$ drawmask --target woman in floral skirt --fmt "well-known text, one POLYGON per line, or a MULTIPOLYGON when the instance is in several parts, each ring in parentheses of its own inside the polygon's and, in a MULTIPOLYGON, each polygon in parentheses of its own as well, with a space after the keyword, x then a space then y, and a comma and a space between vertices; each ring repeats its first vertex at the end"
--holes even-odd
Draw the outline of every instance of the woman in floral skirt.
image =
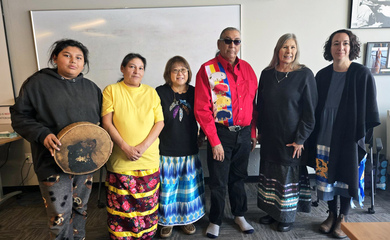
POLYGON ((108 223, 110 238, 127 240, 134 239, 151 239, 155 234, 157 228, 158 216, 159 176, 159 141, 158 137, 164 125, 164 120, 159 96, 153 88, 141 83, 146 65, 146 59, 139 54, 131 53, 122 60, 121 69, 124 78, 116 83, 106 87, 103 93, 102 122, 114 142, 114 148, 107 165, 107 201, 108 223))

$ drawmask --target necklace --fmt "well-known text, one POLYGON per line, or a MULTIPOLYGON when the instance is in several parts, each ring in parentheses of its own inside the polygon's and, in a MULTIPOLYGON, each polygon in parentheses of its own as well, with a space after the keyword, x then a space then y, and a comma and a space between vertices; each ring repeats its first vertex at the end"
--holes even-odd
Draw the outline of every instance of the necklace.
POLYGON ((280 79, 279 80, 277 76, 278 72, 278 71, 275 70, 275 77, 278 83, 280 83, 280 82, 288 77, 289 72, 286 72, 285 76, 280 79))

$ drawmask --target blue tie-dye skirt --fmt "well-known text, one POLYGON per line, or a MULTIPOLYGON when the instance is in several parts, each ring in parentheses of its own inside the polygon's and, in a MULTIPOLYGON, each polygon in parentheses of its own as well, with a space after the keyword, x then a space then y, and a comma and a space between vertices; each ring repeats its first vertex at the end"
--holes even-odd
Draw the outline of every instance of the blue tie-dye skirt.
POLYGON ((160 156, 160 178, 161 184, 159 202, 159 224, 165 226, 186 225, 195 222, 205 215, 205 191, 202 167, 198 154, 194 155, 177 157, 165 156, 160 156))

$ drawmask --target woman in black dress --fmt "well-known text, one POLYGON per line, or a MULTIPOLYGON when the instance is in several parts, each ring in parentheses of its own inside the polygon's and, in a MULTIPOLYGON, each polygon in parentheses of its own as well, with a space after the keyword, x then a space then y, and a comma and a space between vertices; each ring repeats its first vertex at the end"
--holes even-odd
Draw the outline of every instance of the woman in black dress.
POLYGON ((314 128, 314 113, 317 101, 317 93, 314 75, 310 69, 299 63, 299 49, 295 34, 284 34, 278 41, 274 50, 274 55, 268 67, 262 71, 259 82, 257 106, 259 114, 257 127, 259 132, 258 140, 261 145, 260 156, 260 181, 258 185, 258 207, 269 214, 259 219, 261 224, 270 224, 278 221, 277 230, 283 232, 289 231, 296 215, 296 211, 310 212, 311 200, 310 186, 307 169, 301 159, 304 144, 314 128))

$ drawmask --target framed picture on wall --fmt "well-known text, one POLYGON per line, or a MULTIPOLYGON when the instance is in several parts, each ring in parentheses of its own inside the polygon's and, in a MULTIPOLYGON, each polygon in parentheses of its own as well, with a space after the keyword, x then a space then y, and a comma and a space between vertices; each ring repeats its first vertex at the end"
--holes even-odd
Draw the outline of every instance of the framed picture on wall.
POLYGON ((387 74, 390 75, 390 69, 389 52, 390 42, 368 42, 366 48, 366 53, 365 66, 369 68, 373 75, 385 75, 387 74))
POLYGON ((350 28, 390 28, 390 0, 352 0, 351 9, 351 13, 350 28))

